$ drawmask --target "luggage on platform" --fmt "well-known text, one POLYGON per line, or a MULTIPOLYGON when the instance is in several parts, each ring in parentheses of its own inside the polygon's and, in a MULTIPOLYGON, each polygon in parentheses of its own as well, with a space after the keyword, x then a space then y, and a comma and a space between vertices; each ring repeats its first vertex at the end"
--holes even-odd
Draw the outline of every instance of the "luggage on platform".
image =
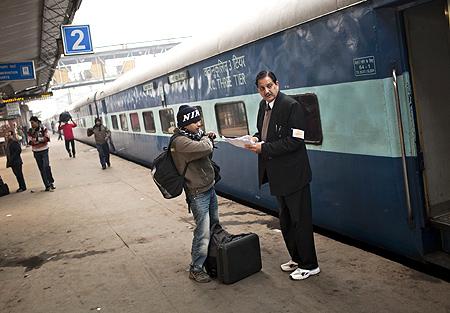
POLYGON ((9 192, 9 188, 7 184, 3 182, 2 178, 0 176, 0 197, 3 196, 7 195, 11 192, 9 192))
POLYGON ((231 284, 260 271, 262 267, 259 238, 256 234, 252 233, 233 235, 225 231, 219 224, 214 224, 211 229, 211 236, 210 245, 208 251, 208 257, 205 263, 206 270, 211 277, 217 277, 217 279, 225 284, 231 284))

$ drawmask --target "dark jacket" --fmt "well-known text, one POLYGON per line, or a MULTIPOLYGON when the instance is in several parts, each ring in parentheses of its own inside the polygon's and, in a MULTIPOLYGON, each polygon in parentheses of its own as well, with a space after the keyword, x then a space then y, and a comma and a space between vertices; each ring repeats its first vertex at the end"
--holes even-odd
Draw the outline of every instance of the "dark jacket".
POLYGON ((96 124, 94 127, 90 128, 87 129, 87 135, 90 136, 94 135, 96 145, 97 144, 102 144, 106 143, 111 134, 111 133, 108 128, 107 128, 103 125, 97 126, 96 124))
POLYGON ((19 143, 16 141, 11 139, 7 141, 6 148, 6 154, 7 160, 6 167, 12 167, 17 166, 23 164, 21 157, 21 147, 19 143))
MULTIPOLYGON (((262 151, 258 158, 259 178, 260 187, 264 183, 269 182, 271 194, 275 196, 285 196, 293 193, 301 189, 311 181, 311 170, 305 144, 303 139, 293 137, 293 129, 303 130, 304 132, 306 123, 303 108, 296 100, 280 92, 279 93, 273 107, 268 129, 266 142, 262 144, 262 151)), ((259 107, 257 122, 258 133, 254 135, 261 141, 262 126, 266 107, 266 101, 262 100, 259 107)))

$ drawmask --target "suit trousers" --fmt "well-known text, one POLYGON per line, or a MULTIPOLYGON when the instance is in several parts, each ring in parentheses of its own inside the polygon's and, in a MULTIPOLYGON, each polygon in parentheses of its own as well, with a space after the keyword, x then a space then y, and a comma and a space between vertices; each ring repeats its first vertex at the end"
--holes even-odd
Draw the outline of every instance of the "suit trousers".
POLYGON ((15 165, 11 166, 13 172, 16 177, 17 180, 19 185, 19 188, 23 190, 26 190, 26 185, 23 174, 22 169, 22 164, 17 164, 19 165, 15 165))
POLYGON ((308 184, 303 188, 287 196, 277 196, 279 207, 279 217, 282 234, 287 248, 291 257, 294 262, 298 263, 300 268, 310 270, 318 267, 317 258, 315 248, 313 232, 311 200, 310 185, 308 184))

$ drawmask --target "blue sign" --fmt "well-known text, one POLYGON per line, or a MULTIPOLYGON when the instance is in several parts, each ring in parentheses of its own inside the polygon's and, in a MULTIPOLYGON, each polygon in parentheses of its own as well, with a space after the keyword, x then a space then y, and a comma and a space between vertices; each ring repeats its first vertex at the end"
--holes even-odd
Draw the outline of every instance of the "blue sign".
POLYGON ((26 62, 10 63, 0 64, 0 81, 21 80, 31 80, 35 79, 35 70, 33 61, 28 61, 26 62))
POLYGON ((93 47, 91 38, 89 25, 62 25, 61 30, 63 42, 64 52, 65 55, 69 55, 84 54, 93 53, 93 47))

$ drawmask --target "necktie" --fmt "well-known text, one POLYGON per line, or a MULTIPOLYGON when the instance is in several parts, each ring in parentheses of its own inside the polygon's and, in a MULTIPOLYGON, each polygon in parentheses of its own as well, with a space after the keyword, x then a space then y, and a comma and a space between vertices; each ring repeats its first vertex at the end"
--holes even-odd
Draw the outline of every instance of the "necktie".
POLYGON ((267 133, 269 124, 272 111, 269 105, 267 104, 263 121, 262 130, 262 134, 261 139, 262 141, 266 141, 267 137, 267 133))

